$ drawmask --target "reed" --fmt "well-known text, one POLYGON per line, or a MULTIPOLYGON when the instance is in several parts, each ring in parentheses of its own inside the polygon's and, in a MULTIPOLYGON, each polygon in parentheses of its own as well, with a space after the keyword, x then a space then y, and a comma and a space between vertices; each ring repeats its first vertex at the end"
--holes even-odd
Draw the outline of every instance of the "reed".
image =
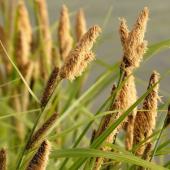
POLYGON ((99 35, 101 31, 100 27, 96 25, 92 27, 83 35, 83 36, 79 42, 77 44, 75 48, 71 51, 66 60, 60 71, 60 76, 62 79, 67 78, 65 79, 73 80, 77 77, 80 76, 87 66, 90 61, 94 60, 94 54, 90 51, 96 39, 99 35))
POLYGON ((39 141, 40 143, 47 132, 48 132, 51 127, 52 129, 52 125, 53 127, 58 117, 58 115, 59 114, 55 113, 51 115, 42 125, 32 136, 30 140, 28 142, 26 148, 28 150, 33 149, 31 148, 35 147, 35 145, 39 144, 39 141))
MULTIPOLYGON (((23 169, 32 170, 45 170, 49 169, 66 170, 88 169, 99 170, 125 169, 138 170, 154 169, 163 170, 168 169, 170 164, 167 160, 169 152, 168 147, 169 141, 168 130, 170 122, 170 115, 169 94, 159 87, 160 82, 169 76, 169 71, 160 75, 155 70, 151 75, 148 87, 139 98, 137 88, 144 89, 140 84, 146 84, 135 72, 140 66, 142 71, 142 78, 148 75, 141 64, 144 59, 145 63, 155 54, 166 49, 170 46, 169 40, 159 42, 153 45, 148 44, 145 38, 145 34, 149 17, 149 9, 145 6, 130 30, 124 17, 119 19, 118 31, 122 48, 122 58, 114 64, 106 61, 104 56, 100 56, 100 47, 109 49, 113 45, 107 43, 107 38, 112 38, 114 31, 107 36, 104 31, 111 16, 111 9, 107 14, 102 27, 94 23, 92 18, 90 28, 87 17, 92 13, 85 13, 86 9, 80 8, 75 11, 63 4, 60 11, 56 11, 56 21, 52 23, 49 1, 43 0, 26 1, 20 0, 0 0, 0 109, 0 148, 9 148, 0 150, 0 170, 19 170, 23 169), (162 102, 158 103, 159 95, 165 95, 162 102), (109 87, 111 92, 107 95, 109 87), (90 138, 90 130, 93 133, 90 138), (106 100, 102 101, 107 96, 106 100)), ((104 54, 110 54, 107 49, 104 54)))
POLYGON ((44 141, 43 141, 38 149, 38 150, 33 157, 29 163, 29 164, 26 169, 27 170, 45 170, 47 166, 48 161, 50 152, 50 147, 51 149, 50 143, 46 140, 44 141))
POLYGON ((75 28, 76 32, 75 30, 77 42, 78 41, 82 38, 81 37, 86 33, 87 27, 86 29, 86 24, 85 15, 83 9, 79 9, 79 10, 76 15, 76 21, 75 28))
POLYGON ((59 24, 58 29, 58 33, 59 49, 60 55, 62 60, 65 61, 67 57, 68 56, 70 51, 71 51, 73 43, 72 36, 70 34, 70 24, 68 8, 67 9, 66 5, 63 5, 60 13, 59 24))
POLYGON ((5 149, 1 149, 0 152, 0 170, 6 170, 7 168, 7 154, 5 149))
MULTIPOLYGON (((143 103, 142 109, 147 111, 138 111, 136 115, 134 126, 134 133, 133 144, 135 145, 137 144, 148 137, 152 134, 155 127, 157 114, 158 96, 158 94, 159 84, 157 84, 150 94, 147 96, 146 97, 143 103)), ((151 75, 148 88, 152 87, 154 84, 158 83, 159 79, 159 73, 157 73, 156 71, 151 75)), ((137 149, 135 153, 140 156, 141 155, 142 155, 146 147, 146 144, 144 144, 144 145, 137 149)), ((147 142, 149 142, 148 140, 147 142)))

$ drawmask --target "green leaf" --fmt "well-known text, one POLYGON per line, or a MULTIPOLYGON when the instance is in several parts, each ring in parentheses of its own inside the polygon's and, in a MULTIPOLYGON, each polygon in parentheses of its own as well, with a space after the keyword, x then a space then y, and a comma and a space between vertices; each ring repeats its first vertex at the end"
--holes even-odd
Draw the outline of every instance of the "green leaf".
MULTIPOLYGON (((77 148, 75 149, 69 149, 55 150, 55 157, 59 158, 66 157, 75 157, 80 158, 80 157, 84 158, 97 157, 101 157, 114 160, 120 162, 130 163, 133 164, 144 167, 149 168, 155 170, 167 170, 167 168, 162 167, 153 163, 143 160, 131 154, 120 153, 116 152, 117 153, 112 152, 108 152, 95 149, 87 149, 81 148, 77 148)), ((72 169, 73 168, 69 169, 72 170, 72 169)))

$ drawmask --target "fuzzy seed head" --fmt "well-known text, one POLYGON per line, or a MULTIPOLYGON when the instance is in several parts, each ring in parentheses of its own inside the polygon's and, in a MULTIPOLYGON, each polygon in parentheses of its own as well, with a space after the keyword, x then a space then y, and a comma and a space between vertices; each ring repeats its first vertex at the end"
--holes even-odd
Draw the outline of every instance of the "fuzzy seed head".
POLYGON ((24 3, 23 1, 20 1, 17 8, 18 15, 17 24, 16 36, 16 40, 15 45, 16 43, 15 53, 16 59, 19 67, 22 67, 28 64, 29 58, 30 48, 31 50, 32 34, 31 25, 29 19, 28 13, 24 3))
POLYGON ((35 154, 32 159, 29 163, 28 168, 27 166, 26 170, 45 170, 47 166, 49 156, 50 152, 50 143, 46 140, 44 141, 43 141, 38 150, 35 154))
POLYGON ((76 19, 76 28, 75 26, 76 30, 76 36, 78 42, 81 38, 86 32, 86 22, 83 9, 81 9, 77 12, 76 19))
POLYGON ((6 170, 7 168, 7 154, 5 149, 1 149, 0 152, 0 170, 6 170))
POLYGON ((35 145, 37 145, 41 140, 48 132, 54 125, 58 117, 58 113, 56 113, 52 114, 49 118, 50 119, 47 119, 45 123, 35 132, 28 143, 26 147, 27 150, 31 149, 35 147, 35 145))
POLYGON ((47 103, 49 99, 49 98, 51 95, 54 89, 55 82, 56 82, 59 70, 59 68, 55 67, 54 68, 50 76, 44 91, 43 94, 41 101, 41 107, 45 107, 45 106, 47 103))
POLYGON ((123 47, 126 46, 126 43, 128 39, 129 33, 128 27, 126 23, 126 20, 124 18, 120 18, 120 24, 119 31, 121 42, 123 47))
MULTIPOLYGON (((157 104, 159 96, 158 95, 159 84, 157 84, 155 83, 158 83, 160 77, 158 73, 155 70, 151 76, 149 84, 148 89, 152 87, 154 85, 156 84, 152 91, 148 94, 144 100, 142 109, 145 111, 138 111, 135 119, 134 128, 134 135, 133 144, 135 145, 137 144, 151 135, 155 126, 156 119, 157 115, 157 104)), ((136 151, 137 156, 138 155, 142 155, 144 151, 145 147, 145 144, 136 151)))
POLYGON ((45 55, 45 57, 48 57, 48 60, 47 61, 49 66, 51 64, 51 60, 52 44, 52 39, 49 26, 48 14, 46 0, 35 0, 36 5, 38 13, 38 20, 40 27, 40 33, 43 39, 42 40, 44 45, 42 50, 45 55))
POLYGON ((70 23, 68 9, 65 5, 63 5, 61 10, 59 22, 58 32, 59 48, 61 57, 64 62, 65 60, 72 48, 73 41, 71 36, 70 33, 70 23))
POLYGON ((135 44, 140 44, 142 43, 144 39, 144 35, 146 31, 147 21, 148 23, 149 11, 149 10, 146 6, 141 12, 139 15, 139 16, 134 26, 134 27, 131 32, 130 35, 131 38, 129 40, 130 45, 135 46, 137 45, 135 44))
POLYGON ((121 20, 120 25, 119 31, 122 44, 124 53, 123 56, 122 65, 121 63, 121 68, 124 69, 131 71, 136 68, 140 66, 139 65, 142 59, 147 47, 147 43, 148 42, 144 41, 144 36, 146 29, 146 24, 147 26, 149 12, 148 8, 145 7, 139 15, 139 16, 131 32, 128 32, 128 29, 126 23, 124 19, 121 20))
POLYGON ((71 51, 66 60, 60 71, 60 77, 62 78, 66 78, 70 80, 74 80, 76 76, 77 77, 80 76, 89 63, 95 58, 93 53, 90 51, 97 37, 98 37, 101 30, 99 26, 95 26, 91 28, 90 28, 88 32, 81 38, 79 42, 73 50, 71 51))
POLYGON ((77 45, 77 48, 79 48, 83 50, 87 50, 88 51, 92 49, 94 43, 101 32, 101 28, 97 25, 95 25, 89 29, 82 37, 77 45))

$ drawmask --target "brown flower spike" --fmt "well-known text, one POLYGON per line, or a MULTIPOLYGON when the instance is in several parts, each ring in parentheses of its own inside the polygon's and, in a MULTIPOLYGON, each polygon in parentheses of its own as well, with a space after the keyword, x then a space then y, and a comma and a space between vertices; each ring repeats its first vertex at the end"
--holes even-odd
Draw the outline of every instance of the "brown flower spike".
MULTIPOLYGON (((153 89, 146 97, 143 103, 143 107, 141 108, 145 111, 138 111, 136 115, 134 126, 134 135, 133 144, 136 145, 151 135, 155 126, 157 114, 157 104, 159 96, 158 95, 159 84, 157 84, 156 83, 158 83, 160 76, 158 75, 160 74, 155 71, 151 76, 149 84, 148 89, 154 86, 156 84, 156 86, 153 89)), ((145 144, 136 150, 136 155, 137 155, 141 156, 145 150, 146 144, 145 144)), ((149 142, 148 140, 147 142, 149 142)))
POLYGON ((24 3, 25 2, 21 1, 18 3, 17 10, 17 17, 16 30, 15 49, 15 55, 19 68, 24 69, 24 67, 28 64, 29 58, 29 54, 31 49, 32 35, 31 25, 29 19, 28 13, 24 3))
POLYGON ((7 157, 6 150, 5 149, 1 149, 0 152, 0 170, 6 170, 7 168, 7 157))
POLYGON ((70 33, 70 23, 68 9, 65 5, 63 5, 61 10, 59 22, 58 31, 59 48, 60 54, 62 60, 63 60, 64 62, 67 57, 72 48, 73 41, 71 36, 70 33))
POLYGON ((33 135, 27 145, 26 148, 28 150, 34 147, 35 147, 35 145, 39 143, 41 140, 48 132, 53 126, 55 123, 58 117, 58 113, 55 113, 51 115, 46 121, 33 135))
POLYGON ((44 141, 43 141, 35 155, 34 155, 32 159, 29 163, 28 168, 27 166, 26 170, 45 170, 47 166, 49 154, 50 154, 50 143, 46 140, 44 141))
POLYGON ((56 82, 59 70, 59 68, 55 67, 54 68, 50 76, 44 91, 42 96, 41 103, 41 107, 45 107, 45 106, 47 103, 50 97, 51 96, 54 89, 55 83, 56 82))
POLYGON ((76 19, 76 23, 75 27, 76 31, 76 36, 78 42, 81 38, 86 32, 86 22, 83 9, 81 9, 77 12, 76 19))
POLYGON ((43 43, 42 41, 43 49, 42 47, 43 53, 45 55, 46 61, 49 66, 51 65, 51 61, 52 45, 52 41, 51 34, 49 26, 48 14, 46 0, 35 0, 36 8, 37 6, 38 16, 38 20, 40 27, 40 32, 42 39, 43 43))
POLYGON ((71 51, 66 59, 64 64, 60 70, 60 76, 61 78, 65 78, 70 80, 74 80, 76 76, 77 77, 80 76, 87 66, 90 61, 94 60, 94 54, 90 51, 96 39, 99 35, 101 31, 100 27, 96 25, 92 27, 91 27, 83 36, 78 43, 75 48, 71 51))

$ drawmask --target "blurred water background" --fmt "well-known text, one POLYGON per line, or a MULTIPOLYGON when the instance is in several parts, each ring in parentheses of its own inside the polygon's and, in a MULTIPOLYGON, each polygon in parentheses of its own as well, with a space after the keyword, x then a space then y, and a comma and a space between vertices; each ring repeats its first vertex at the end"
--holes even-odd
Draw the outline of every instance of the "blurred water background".
MULTIPOLYGON (((53 38, 57 43, 57 28, 55 27, 59 17, 60 11, 62 4, 66 4, 69 9, 71 21, 72 28, 74 28, 75 22, 75 13, 79 8, 83 8, 85 12, 88 27, 96 24, 100 25, 103 29, 102 38, 103 38, 102 42, 96 48, 96 57, 102 60, 108 64, 113 64, 116 62, 121 60, 122 54, 122 50, 120 42, 118 30, 119 26, 119 17, 125 17, 128 23, 129 29, 131 29, 137 17, 139 12, 146 6, 148 6, 150 10, 150 17, 145 38, 148 41, 149 45, 165 40, 170 39, 170 1, 168 0, 130 0, 65 0, 47 0, 49 15, 50 23, 53 30, 53 38)), ((135 72, 137 79, 136 79, 139 96, 146 91, 149 78, 153 70, 157 70, 159 72, 163 75, 170 69, 170 51, 169 49, 155 55, 150 59, 146 62, 142 63, 140 68, 135 72)), ((86 84, 85 89, 89 87, 94 82, 96 78, 100 73, 104 71, 104 68, 95 63, 91 65, 92 69, 92 72, 89 77, 87 85, 86 84)), ((169 86, 170 82, 170 78, 168 76, 161 81, 161 95, 166 97, 163 99, 169 98, 170 90, 169 86)), ((34 14, 33 10, 31 6, 33 1, 31 0, 25 0, 25 1, 29 8, 29 13, 31 17, 32 24, 34 25, 34 14)), ((111 85, 102 93, 102 99, 100 95, 99 97, 98 104, 104 100, 106 96, 110 93, 111 85)), ((71 30, 74 36, 74 29, 71 30)), ((12 2, 17 0, 11 0, 12 2)))
MULTIPOLYGON (((150 17, 145 38, 148 41, 149 45, 165 40, 170 39, 170 0, 137 0, 139 1, 133 0, 76 0, 72 1, 68 0, 48 0, 48 6, 51 24, 55 22, 59 17, 60 8, 63 3, 67 5, 70 12, 74 15, 71 15, 71 23, 74 28, 74 19, 75 13, 79 8, 83 8, 86 15, 88 28, 89 27, 94 24, 98 24, 101 26, 105 25, 103 29, 103 34, 104 40, 97 48, 97 57, 103 60, 109 64, 113 63, 121 59, 122 54, 122 50, 119 38, 118 30, 120 17, 126 17, 129 28, 131 28, 135 22, 137 16, 139 12, 143 7, 148 6, 150 10, 150 17)), ((143 81, 137 80, 137 84, 139 95, 145 91, 149 77, 153 70, 156 70, 162 74, 166 73, 170 68, 170 50, 165 50, 165 51, 155 55, 148 61, 142 64, 140 68, 136 72, 137 77, 143 81)), ((163 96, 169 97, 170 91, 169 85, 170 83, 170 77, 167 77, 161 81, 161 91, 163 96)), ((89 85, 93 82, 96 76, 102 71, 101 66, 100 67, 94 64, 93 65, 93 72, 89 79, 89 85)), ((105 94, 108 95, 108 93, 105 94)))

